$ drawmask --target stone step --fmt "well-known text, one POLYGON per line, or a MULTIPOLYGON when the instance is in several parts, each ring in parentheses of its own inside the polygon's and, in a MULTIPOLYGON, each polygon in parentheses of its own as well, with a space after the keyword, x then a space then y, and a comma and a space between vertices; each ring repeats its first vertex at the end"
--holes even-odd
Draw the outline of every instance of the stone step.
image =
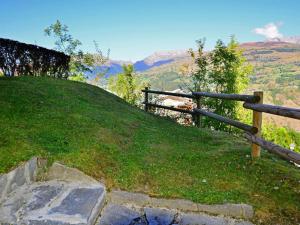
POLYGON ((38 161, 36 157, 6 174, 0 176, 0 224, 26 224, 73 225, 77 224, 92 225, 94 224, 105 202, 106 191, 103 185, 80 171, 75 169, 66 167, 58 163, 54 163, 44 175, 47 181, 41 182, 35 182, 38 171, 38 161))
POLYGON ((139 207, 134 206, 130 205, 123 205, 110 203, 105 206, 96 224, 97 225, 177 225, 241 225, 254 225, 247 221, 240 219, 236 219, 223 216, 214 216, 202 213, 185 213, 180 211, 167 209, 163 208, 139 207))
POLYGON ((89 184, 85 185, 81 183, 72 183, 54 180, 46 182, 36 183, 20 187, 10 194, 7 199, 2 202, 0 206, 0 222, 12 224, 50 224, 57 225, 61 224, 66 225, 81 224, 90 225, 94 224, 105 202, 105 188, 101 185, 89 184))

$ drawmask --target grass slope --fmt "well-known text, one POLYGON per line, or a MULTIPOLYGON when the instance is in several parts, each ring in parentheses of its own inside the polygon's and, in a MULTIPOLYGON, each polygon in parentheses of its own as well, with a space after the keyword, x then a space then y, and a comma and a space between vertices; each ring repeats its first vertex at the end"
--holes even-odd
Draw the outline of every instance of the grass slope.
POLYGON ((45 157, 51 162, 58 160, 70 166, 75 167, 98 179, 104 179, 109 188, 120 188, 126 190, 144 192, 154 196, 174 198, 183 198, 203 203, 218 203, 231 202, 252 204, 257 210, 255 222, 286 224, 295 224, 300 222, 300 175, 299 170, 272 155, 265 153, 260 160, 253 162, 250 158, 250 146, 242 140, 232 137, 228 134, 180 126, 172 121, 149 114, 129 105, 117 97, 95 86, 70 81, 47 78, 22 77, 12 79, 0 78, 0 173, 7 172, 21 162, 33 156, 45 157))

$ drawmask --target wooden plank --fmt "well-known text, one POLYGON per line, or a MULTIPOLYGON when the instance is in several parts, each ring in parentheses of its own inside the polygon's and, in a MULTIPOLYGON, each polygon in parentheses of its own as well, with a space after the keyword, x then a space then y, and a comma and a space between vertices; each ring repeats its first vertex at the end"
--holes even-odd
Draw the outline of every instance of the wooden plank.
MULTIPOLYGON (((196 117, 196 125, 199 129, 201 126, 201 114, 197 114, 196 117)), ((197 97, 196 100, 197 108, 200 109, 201 109, 201 97, 197 97)))
POLYGON ((233 126, 243 130, 251 133, 252 134, 258 133, 257 132, 257 128, 255 127, 249 126, 251 125, 244 124, 238 121, 233 120, 219 115, 214 113, 210 112, 200 109, 194 109, 194 112, 197 114, 201 114, 205 116, 207 116, 213 118, 217 120, 233 126))
POLYGON ((259 112, 263 112, 282 116, 296 119, 300 119, 300 109, 286 107, 278 106, 263 104, 258 104, 244 103, 243 106, 245 108, 254 110, 259 112))
POLYGON ((254 143, 260 146, 264 149, 265 149, 271 153, 272 153, 276 154, 285 159, 291 161, 300 165, 300 154, 297 153, 293 151, 287 149, 271 142, 265 140, 259 137, 256 137, 256 136, 249 133, 245 133, 245 138, 253 143, 254 143))
MULTIPOLYGON (((257 111, 253 111, 253 122, 252 126, 257 128, 257 133, 254 135, 259 138, 261 137, 262 115, 262 113, 257 111)), ((260 146, 254 143, 252 143, 251 152, 252 158, 259 158, 260 156, 260 146)), ((258 96, 260 100, 259 101, 258 103, 261 104, 263 103, 263 92, 259 91, 255 92, 254 91, 254 96, 258 96)))
POLYGON ((249 95, 230 94, 218 93, 199 92, 192 92, 192 95, 200 97, 202 96, 204 97, 208 97, 222 99, 230 100, 243 101, 247 102, 254 103, 259 101, 259 98, 257 96, 249 95))
POLYGON ((144 109, 147 113, 148 111, 148 104, 147 106, 148 102, 148 89, 150 88, 146 87, 145 88, 145 94, 144 103, 145 101, 144 109))
MULTIPOLYGON (((157 107, 157 108, 161 108, 165 109, 179 112, 184 113, 193 114, 194 112, 192 111, 181 109, 176 108, 167 106, 160 105, 151 103, 147 103, 148 106, 157 107)), ((143 104, 146 104, 144 101, 143 104)))
POLYGON ((146 92, 156 94, 168 95, 181 97, 188 98, 194 98, 194 96, 190 94, 177 93, 169 92, 160 91, 150 90, 142 90, 142 92, 146 92))

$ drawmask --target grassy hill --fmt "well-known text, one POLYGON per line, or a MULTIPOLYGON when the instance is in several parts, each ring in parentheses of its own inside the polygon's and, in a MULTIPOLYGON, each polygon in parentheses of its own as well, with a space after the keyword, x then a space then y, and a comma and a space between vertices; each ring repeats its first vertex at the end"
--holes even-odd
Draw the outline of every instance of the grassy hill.
POLYGON ((255 222, 269 224, 296 224, 300 222, 300 176, 299 169, 273 155, 264 152, 260 160, 253 162, 250 157, 250 145, 240 138, 232 137, 228 134, 190 127, 183 127, 170 120, 149 114, 129 105, 119 98, 97 87, 86 84, 43 77, 21 77, 19 78, 0 78, 0 173, 7 172, 21 162, 33 156, 40 156, 46 158, 51 162, 58 160, 69 166, 75 167, 98 179, 104 180, 108 188, 119 188, 130 191, 144 192, 154 196, 174 198, 183 198, 203 203, 247 203, 252 205, 256 208, 255 222))

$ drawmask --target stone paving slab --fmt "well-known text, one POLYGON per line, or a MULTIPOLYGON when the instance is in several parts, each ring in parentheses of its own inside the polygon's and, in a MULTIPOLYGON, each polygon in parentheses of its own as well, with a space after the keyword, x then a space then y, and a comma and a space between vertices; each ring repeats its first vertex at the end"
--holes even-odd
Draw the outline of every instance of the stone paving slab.
POLYGON ((144 208, 144 211, 148 224, 155 225, 168 225, 173 223, 171 222, 174 222, 176 214, 176 211, 167 210, 165 209, 152 208, 146 207, 148 208, 144 208))
POLYGON ((222 216, 214 216, 201 213, 184 213, 180 211, 170 210, 162 208, 155 208, 143 207, 139 208, 135 206, 129 205, 121 205, 112 203, 108 203, 108 204, 103 210, 99 219, 95 225, 158 225, 221 225, 253 225, 252 223, 238 219, 231 218, 222 216))
POLYGON ((118 204, 133 204, 140 207, 148 206, 155 207, 163 208, 174 209, 186 212, 205 213, 228 216, 237 218, 250 219, 253 217, 254 213, 252 206, 245 204, 218 204, 214 205, 198 204, 188 200, 178 199, 164 199, 152 198, 147 195, 139 193, 132 193, 124 191, 115 190, 108 193, 107 197, 110 202, 118 204))
POLYGON ((132 222, 133 221, 141 216, 142 216, 141 212, 133 208, 129 208, 121 205, 113 204, 108 204, 103 210, 101 214, 100 220, 95 224, 100 225, 120 225, 131 224, 132 222))
POLYGON ((99 213, 105 202, 105 188, 101 185, 84 185, 76 183, 69 183, 61 181, 49 181, 47 182, 37 183, 30 185, 25 185, 16 190, 10 198, 0 204, 0 223, 23 224, 43 224, 56 225, 87 224, 89 225, 94 223, 97 218, 99 213))

